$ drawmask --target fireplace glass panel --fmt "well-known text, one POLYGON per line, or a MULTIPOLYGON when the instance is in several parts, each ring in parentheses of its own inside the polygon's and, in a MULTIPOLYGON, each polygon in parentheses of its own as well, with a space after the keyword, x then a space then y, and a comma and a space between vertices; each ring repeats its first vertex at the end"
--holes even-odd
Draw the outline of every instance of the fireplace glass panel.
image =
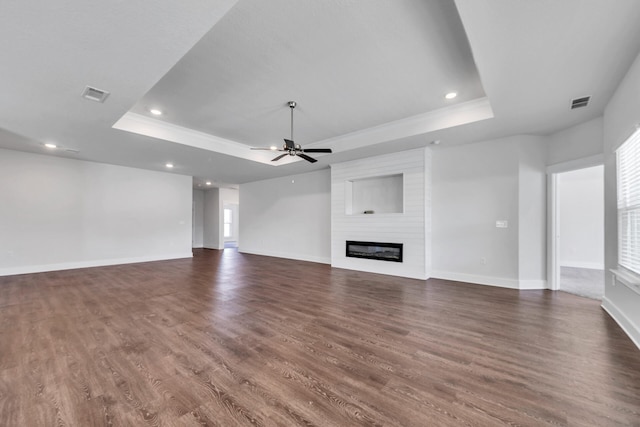
POLYGON ((367 242, 353 241, 346 241, 346 256, 349 257, 362 258, 386 261, 402 262, 403 254, 403 244, 399 243, 367 242))

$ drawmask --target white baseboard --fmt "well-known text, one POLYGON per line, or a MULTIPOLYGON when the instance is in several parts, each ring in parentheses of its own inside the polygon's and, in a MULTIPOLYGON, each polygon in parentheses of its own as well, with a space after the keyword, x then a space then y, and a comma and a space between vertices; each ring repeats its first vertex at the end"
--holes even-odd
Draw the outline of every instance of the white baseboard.
POLYGON ((122 258, 73 262, 39 265, 20 266, 16 267, 0 268, 0 276, 5 276, 23 274, 39 273, 43 272, 67 270, 74 269, 126 264, 177 259, 189 258, 193 257, 192 252, 185 253, 173 254, 149 256, 122 258))
POLYGON ((272 251, 263 251, 251 249, 246 249, 239 246, 238 252, 242 253, 265 256, 269 256, 273 257, 312 262, 326 264, 330 264, 330 257, 322 257, 302 254, 272 251))
POLYGON ((519 289, 522 290, 533 290, 548 289, 547 281, 545 280, 519 280, 519 289))
POLYGON ((224 246, 220 247, 216 247, 204 245, 202 248, 206 249, 219 250, 224 250, 224 246))
POLYGON ((473 275, 461 273, 447 272, 433 270, 431 277, 433 278, 470 283, 484 285, 515 289, 519 289, 519 285, 518 280, 494 277, 473 275))
POLYGON ((437 271, 433 270, 431 276, 433 278, 470 283, 475 284, 493 286, 513 289, 528 290, 547 289, 547 284, 546 280, 523 280, 486 276, 474 275, 461 273, 437 271))
POLYGON ((561 267, 582 268, 587 269, 604 270, 604 264, 602 263, 587 262, 575 261, 560 261, 559 264, 561 267))
POLYGON ((639 350, 640 348, 640 325, 635 325, 614 303, 606 297, 603 297, 601 306, 614 320, 629 337, 639 350))
MULTIPOLYGON (((376 264, 375 266, 369 265, 369 263, 363 263, 359 265, 348 262, 341 262, 340 260, 334 261, 330 264, 335 268, 338 268, 356 271, 368 272, 369 273, 380 274, 398 277, 403 277, 413 279, 426 280, 430 277, 423 271, 416 271, 416 269, 391 269, 385 268, 385 264, 398 264, 392 262, 390 263, 378 261, 371 261, 376 264)), ((371 260, 361 260, 364 261, 369 261, 371 260)))

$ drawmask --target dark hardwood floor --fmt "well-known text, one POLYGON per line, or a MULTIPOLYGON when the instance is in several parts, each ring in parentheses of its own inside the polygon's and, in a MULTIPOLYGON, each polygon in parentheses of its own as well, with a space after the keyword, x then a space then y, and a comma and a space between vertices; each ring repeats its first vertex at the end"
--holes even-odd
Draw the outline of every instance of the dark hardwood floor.
POLYGON ((180 260, 4 277, 0 277, 0 426, 189 426, 193 425, 338 426, 376 425, 395 426, 520 425, 589 426, 640 425, 640 352, 595 301, 561 292, 519 291, 436 280, 420 281, 330 268, 326 265, 240 254, 235 251, 196 250, 193 260, 180 260))

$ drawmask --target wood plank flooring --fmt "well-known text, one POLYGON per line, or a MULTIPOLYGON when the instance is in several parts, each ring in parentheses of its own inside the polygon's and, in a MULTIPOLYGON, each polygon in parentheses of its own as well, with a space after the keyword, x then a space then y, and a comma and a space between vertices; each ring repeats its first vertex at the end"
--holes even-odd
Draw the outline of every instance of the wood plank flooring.
POLYGON ((233 250, 196 250, 193 259, 0 277, 0 425, 5 426, 369 426, 541 426, 640 426, 640 352, 599 306, 599 302, 561 292, 519 291, 437 280, 421 281, 330 268, 326 265, 240 254, 233 250))

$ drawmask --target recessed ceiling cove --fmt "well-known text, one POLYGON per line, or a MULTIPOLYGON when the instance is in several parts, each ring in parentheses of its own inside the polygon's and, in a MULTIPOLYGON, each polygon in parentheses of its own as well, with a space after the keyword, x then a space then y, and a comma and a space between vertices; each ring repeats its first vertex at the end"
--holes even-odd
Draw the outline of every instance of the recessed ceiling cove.
POLYGON ((280 145, 289 132, 288 100, 296 99, 296 142, 308 147, 323 144, 339 152, 490 118, 493 114, 482 85, 460 17, 453 1, 395 0, 348 1, 286 0, 240 0, 136 105, 116 123, 115 128, 274 165, 269 154, 251 152, 248 147, 280 145), (151 116, 151 108, 162 109, 162 116, 151 116), (444 99, 448 92, 458 92, 454 100, 444 99))

